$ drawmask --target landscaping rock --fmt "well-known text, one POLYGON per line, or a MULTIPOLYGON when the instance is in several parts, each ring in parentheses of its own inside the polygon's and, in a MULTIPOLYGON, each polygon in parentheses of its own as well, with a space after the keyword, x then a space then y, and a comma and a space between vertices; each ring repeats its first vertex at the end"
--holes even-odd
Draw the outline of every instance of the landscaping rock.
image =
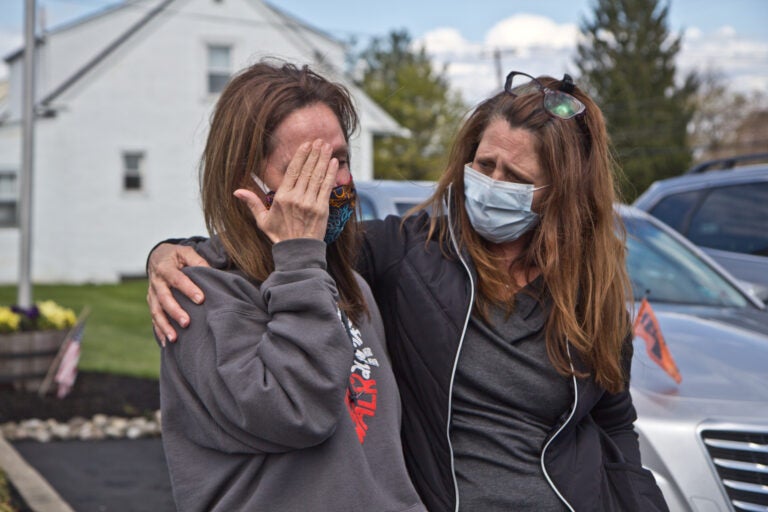
POLYGON ((157 380, 120 376, 103 373, 81 372, 71 393, 62 400, 52 395, 40 397, 36 393, 17 390, 10 386, 0 387, 0 434, 9 441, 32 440, 44 442, 63 440, 90 440, 128 438, 133 439, 160 436, 159 388, 157 380))

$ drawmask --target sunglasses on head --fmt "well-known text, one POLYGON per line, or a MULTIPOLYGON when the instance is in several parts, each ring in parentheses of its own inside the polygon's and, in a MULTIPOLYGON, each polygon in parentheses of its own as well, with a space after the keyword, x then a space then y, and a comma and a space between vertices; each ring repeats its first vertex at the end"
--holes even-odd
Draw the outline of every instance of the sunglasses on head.
POLYGON ((507 75, 504 90, 514 98, 537 90, 543 94, 543 107, 550 115, 562 119, 570 119, 585 113, 586 107, 582 102, 569 93, 574 87, 572 78, 565 74, 562 83, 561 90, 552 90, 545 86, 536 78, 528 74, 516 71, 512 71, 507 75))

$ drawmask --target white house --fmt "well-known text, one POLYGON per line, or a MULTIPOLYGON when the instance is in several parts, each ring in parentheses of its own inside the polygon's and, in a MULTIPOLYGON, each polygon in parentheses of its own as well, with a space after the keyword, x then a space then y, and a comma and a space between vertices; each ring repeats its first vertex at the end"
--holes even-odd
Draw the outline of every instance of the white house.
MULTIPOLYGON (((35 150, 33 180, 32 279, 36 282, 116 282, 122 277, 142 275, 148 250, 162 238, 205 233, 198 195, 197 166, 218 92, 233 72, 268 55, 301 64, 308 63, 326 76, 345 84, 353 94, 361 117, 361 130, 352 142, 353 175, 359 180, 372 178, 372 143, 374 135, 404 132, 402 128, 343 74, 345 49, 340 42, 259 0, 133 0, 112 7, 43 34, 37 45, 35 150)), ((23 50, 6 57, 10 69, 8 95, 0 115, 0 283, 12 283, 18 279, 19 233, 16 217, 21 127, 20 123, 23 50)))

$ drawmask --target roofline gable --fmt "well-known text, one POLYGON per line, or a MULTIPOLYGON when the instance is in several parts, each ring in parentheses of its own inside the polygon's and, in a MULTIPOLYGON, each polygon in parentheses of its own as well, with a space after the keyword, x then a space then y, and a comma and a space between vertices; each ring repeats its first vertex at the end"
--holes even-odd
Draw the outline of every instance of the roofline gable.
POLYGON ((307 23, 306 22, 274 5, 270 2, 264 0, 262 3, 269 9, 273 11, 277 15, 285 19, 292 25, 297 25, 301 28, 314 33, 321 37, 325 38, 343 48, 346 48, 346 44, 334 36, 323 30, 307 23))
MULTIPOLYGON (((94 19, 110 14, 114 11, 120 10, 125 8, 132 7, 133 2, 121 2, 105 6, 98 10, 86 14, 73 20, 67 21, 41 33, 36 35, 36 46, 45 43, 46 36, 59 33, 76 27, 82 24, 89 22, 94 19)), ((13 61, 23 56, 25 46, 23 45, 4 57, 5 62, 9 64, 13 61)))
POLYGON ((40 101, 39 104, 45 106, 62 94, 121 46, 130 39, 152 20, 169 6, 175 0, 164 0, 121 34, 111 43, 87 62, 40 101))

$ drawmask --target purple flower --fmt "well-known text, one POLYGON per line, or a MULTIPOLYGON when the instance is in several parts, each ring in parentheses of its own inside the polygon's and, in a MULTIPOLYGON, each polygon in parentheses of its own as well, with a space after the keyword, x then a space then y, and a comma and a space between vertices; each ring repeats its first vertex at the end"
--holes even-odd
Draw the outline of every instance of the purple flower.
POLYGON ((28 308, 24 308, 14 304, 10 309, 15 313, 21 316, 20 331, 33 331, 38 329, 38 321, 40 317, 40 313, 38 308, 35 304, 28 308))
POLYGON ((37 306, 33 305, 28 308, 24 308, 18 305, 14 305, 10 307, 13 312, 24 316, 30 320, 35 321, 39 316, 39 310, 37 306))

